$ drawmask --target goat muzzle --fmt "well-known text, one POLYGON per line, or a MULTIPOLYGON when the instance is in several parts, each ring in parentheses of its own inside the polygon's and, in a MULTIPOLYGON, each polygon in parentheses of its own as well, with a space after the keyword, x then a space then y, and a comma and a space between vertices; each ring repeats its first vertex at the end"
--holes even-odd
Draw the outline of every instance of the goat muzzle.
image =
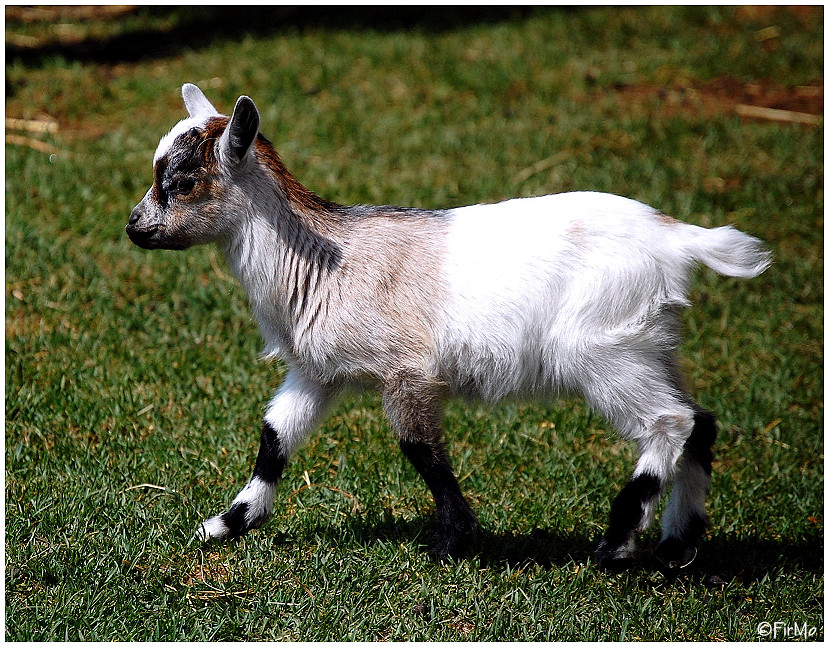
POLYGON ((150 249, 157 247, 155 243, 154 239, 159 230, 158 224, 153 224, 149 226, 140 223, 146 214, 142 201, 132 210, 127 224, 125 230, 128 236, 133 243, 143 248, 150 249))

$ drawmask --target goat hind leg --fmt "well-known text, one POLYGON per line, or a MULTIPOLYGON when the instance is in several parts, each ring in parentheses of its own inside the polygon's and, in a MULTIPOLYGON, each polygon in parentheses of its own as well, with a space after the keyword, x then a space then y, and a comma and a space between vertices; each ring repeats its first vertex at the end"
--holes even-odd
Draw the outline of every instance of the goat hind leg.
POLYGON ((270 403, 266 412, 261 433, 259 450, 251 479, 237 495, 228 510, 203 522, 196 533, 202 538, 222 540, 240 536, 255 528, 261 527, 270 517, 277 484, 280 479, 288 458, 299 443, 315 428, 331 400, 331 391, 306 377, 298 371, 292 370, 270 403))
POLYGON ((633 561, 635 533, 644 531, 652 520, 654 509, 666 485, 671 479, 684 444, 691 432, 692 424, 692 414, 681 411, 660 416, 653 424, 649 425, 640 441, 641 454, 632 477, 612 503, 608 527, 596 551, 596 558, 601 567, 616 570, 627 567, 633 561))
POLYGON ((696 555, 696 546, 707 526, 707 516, 705 501, 709 489, 713 459, 712 446, 716 437, 716 420, 712 413, 696 408, 693 430, 685 444, 675 478, 675 483, 662 518, 662 538, 654 550, 655 557, 669 570, 674 571, 690 563, 696 555))

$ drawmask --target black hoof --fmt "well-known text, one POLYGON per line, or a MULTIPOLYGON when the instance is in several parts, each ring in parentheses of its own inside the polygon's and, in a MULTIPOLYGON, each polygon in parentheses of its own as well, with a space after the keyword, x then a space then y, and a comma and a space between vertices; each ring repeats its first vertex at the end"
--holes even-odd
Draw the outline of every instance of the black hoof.
POLYGON ((601 558, 597 555, 596 559, 600 570, 609 573, 621 573, 630 569, 634 563, 633 557, 607 558, 601 558))
POLYGON ((473 541, 477 528, 477 520, 471 510, 462 521, 457 521, 451 527, 442 529, 437 543, 429 552, 429 556, 436 561, 446 561, 450 558, 457 560, 465 557, 473 541))
POLYGON ((428 551, 428 555, 431 560, 441 563, 460 559, 465 555, 466 550, 460 550, 457 548, 450 548, 440 544, 433 547, 428 551))
POLYGON ((604 556, 597 553, 595 557, 598 567, 602 571, 609 573, 620 573, 629 570, 633 565, 635 560, 632 556, 616 557, 604 556))
POLYGON ((612 547, 602 541, 597 549, 595 553, 595 561, 600 569, 607 572, 622 572, 629 569, 634 564, 634 557, 630 552, 618 547, 612 547))
POLYGON ((463 559, 468 554, 473 538, 471 534, 460 537, 454 537, 448 540, 444 539, 439 540, 437 544, 429 550, 429 555, 431 559, 441 562, 448 561, 449 559, 458 560, 463 559))
POLYGON ((660 542, 654 549, 653 553, 655 558, 665 570, 672 573, 682 569, 690 565, 696 557, 697 551, 695 547, 688 544, 677 538, 670 537, 660 542))
POLYGON ((226 512, 202 522, 196 534, 204 540, 224 541, 237 539, 243 536, 253 529, 261 527, 268 519, 268 515, 260 515, 252 520, 247 519, 249 504, 245 502, 234 503, 226 512))

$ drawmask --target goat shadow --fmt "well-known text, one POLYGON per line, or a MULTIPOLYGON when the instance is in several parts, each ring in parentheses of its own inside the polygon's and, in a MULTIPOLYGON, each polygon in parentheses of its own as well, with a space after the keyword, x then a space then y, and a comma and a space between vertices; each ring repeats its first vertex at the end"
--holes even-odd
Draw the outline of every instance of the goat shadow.
MULTIPOLYGON (((793 541, 773 540, 747 535, 740 537, 714 532, 701 542, 696 559, 686 568, 677 572, 664 574, 670 583, 678 578, 702 581, 705 585, 720 586, 736 580, 745 585, 773 576, 784 569, 788 571, 799 570, 818 575, 824 572, 823 532, 816 528, 811 532, 793 541)), ((596 565, 593 556, 599 537, 585 532, 562 532, 541 528, 534 529, 528 533, 496 532, 480 527, 466 558, 488 568, 505 570, 535 565, 547 570, 575 563, 596 565)), ((387 515, 383 519, 352 518, 335 525, 318 525, 295 536, 279 533, 273 537, 274 543, 298 542, 315 537, 335 546, 346 540, 367 547, 381 543, 414 543, 425 553, 435 540, 434 522, 426 516, 404 521, 387 515)), ((639 539, 640 551, 629 572, 644 574, 665 572, 650 552, 658 537, 658 530, 651 530, 639 539)))

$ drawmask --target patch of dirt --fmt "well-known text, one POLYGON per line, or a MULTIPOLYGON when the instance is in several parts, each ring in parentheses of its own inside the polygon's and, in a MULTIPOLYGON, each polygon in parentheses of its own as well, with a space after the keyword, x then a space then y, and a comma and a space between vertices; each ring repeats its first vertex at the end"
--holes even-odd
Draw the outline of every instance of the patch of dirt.
POLYGON ((189 586, 193 586, 198 584, 224 583, 229 581, 232 576, 230 571, 227 566, 220 562, 220 555, 208 555, 207 560, 207 564, 203 562, 194 566, 190 573, 182 579, 182 584, 189 586))
POLYGON ((818 115, 822 115, 824 108, 824 87, 822 83, 804 86, 786 87, 767 81, 752 83, 745 83, 731 77, 724 77, 703 85, 700 89, 704 96, 709 97, 721 105, 730 107, 733 102, 818 115))
POLYGON ((619 102, 637 108, 656 111, 665 116, 693 113, 705 116, 719 116, 737 113, 743 117, 814 124, 823 116, 824 104, 824 85, 822 81, 810 85, 790 87, 767 80, 752 82, 745 82, 733 77, 727 76, 706 82, 683 84, 668 87, 651 84, 618 85, 601 91, 602 95, 615 97, 619 102), (786 115, 775 111, 786 111, 795 115, 786 115))

